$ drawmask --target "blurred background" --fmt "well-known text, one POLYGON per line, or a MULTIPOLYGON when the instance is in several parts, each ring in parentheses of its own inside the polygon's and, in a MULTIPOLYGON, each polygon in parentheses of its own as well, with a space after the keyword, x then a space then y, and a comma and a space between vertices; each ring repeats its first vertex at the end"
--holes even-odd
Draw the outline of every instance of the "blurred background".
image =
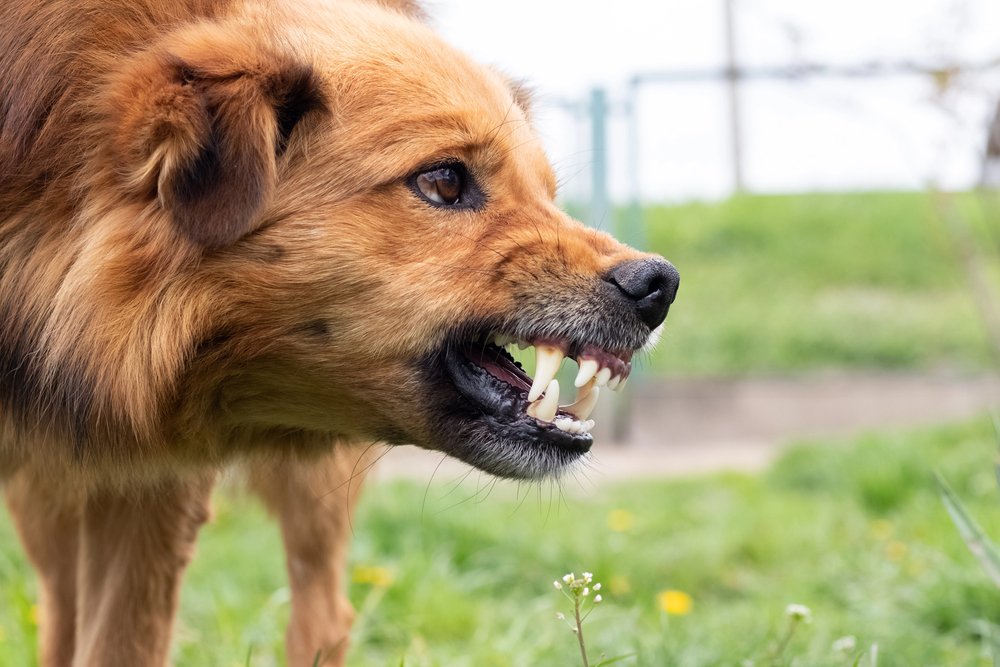
MULTIPOLYGON (((1000 4, 987 0, 846 0, 835 4, 784 0, 731 0, 676 2, 505 2, 502 11, 487 11, 479 4, 439 1, 430 4, 434 24, 456 45, 535 90, 534 118, 557 170, 562 204, 575 216, 638 247, 665 255, 681 270, 682 286, 658 350, 637 362, 639 372, 625 396, 601 399, 592 478, 764 466, 779 448, 799 437, 855 434, 869 427, 926 424, 970 416, 996 404, 995 357, 1000 336, 994 263, 1000 231, 993 189, 1000 181, 1000 4)), ((439 464, 432 454, 397 452, 382 467, 391 476, 398 467, 422 475, 439 464)))
MULTIPOLYGON (((573 0, 429 1, 432 23, 451 43, 535 88, 534 118, 559 175, 561 204, 583 221, 675 262, 683 279, 658 349, 637 363, 626 393, 601 399, 595 448, 589 464, 562 479, 530 484, 499 482, 440 455, 405 447, 390 450, 371 475, 354 526, 349 595, 358 613, 349 665, 470 666, 581 665, 577 639, 555 615, 573 612, 551 583, 567 572, 593 571, 604 598, 585 625, 592 665, 616 657, 623 666, 1000 666, 1000 593, 973 556, 947 511, 933 476, 939 472, 987 535, 1000 536, 994 415, 1000 393, 1000 3, 995 0, 573 0), (792 603, 809 607, 811 623, 785 612, 792 603)), ((256 504, 232 489, 220 493, 184 589, 174 657, 177 665, 282 665, 288 597, 278 531, 256 504)), ((37 625, 36 588, 5 516, 0 516, 0 665, 33 665, 37 625)))

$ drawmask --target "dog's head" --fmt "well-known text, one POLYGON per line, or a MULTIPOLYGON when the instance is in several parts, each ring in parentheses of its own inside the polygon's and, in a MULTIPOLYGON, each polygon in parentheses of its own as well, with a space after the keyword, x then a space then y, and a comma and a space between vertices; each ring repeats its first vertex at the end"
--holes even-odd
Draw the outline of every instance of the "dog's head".
POLYGON ((499 476, 534 477, 555 473, 590 450, 590 414, 600 386, 614 388, 627 378, 633 353, 654 339, 678 288, 678 274, 666 260, 637 252, 569 218, 555 206, 556 184, 519 92, 502 76, 467 59, 411 17, 372 4, 305 2, 196 25, 170 35, 117 70, 102 102, 108 138, 98 157, 94 189, 119 192, 136 216, 106 215, 99 265, 121 300, 159 298, 157 309, 130 325, 134 339, 169 351, 148 351, 149 377, 170 377, 158 400, 189 428, 246 433, 318 431, 440 449, 499 476), (580 362, 579 399, 552 379, 564 356, 580 362), (540 366, 533 380, 511 359, 505 345, 535 345, 540 366))

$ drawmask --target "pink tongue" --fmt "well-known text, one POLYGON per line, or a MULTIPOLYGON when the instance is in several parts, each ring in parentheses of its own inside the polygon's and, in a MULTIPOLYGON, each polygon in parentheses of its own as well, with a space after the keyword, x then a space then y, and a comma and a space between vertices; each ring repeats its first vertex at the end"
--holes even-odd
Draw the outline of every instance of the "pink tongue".
POLYGON ((531 380, 505 356, 492 348, 471 347, 465 350, 466 356, 474 363, 480 366, 496 378, 523 391, 530 390, 531 380))

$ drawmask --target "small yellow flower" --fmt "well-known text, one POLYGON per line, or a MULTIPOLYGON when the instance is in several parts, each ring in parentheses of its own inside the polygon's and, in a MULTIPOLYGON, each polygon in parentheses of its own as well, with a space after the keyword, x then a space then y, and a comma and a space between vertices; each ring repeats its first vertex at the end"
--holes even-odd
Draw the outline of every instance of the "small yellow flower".
POLYGON ((33 625, 38 626, 40 622, 40 614, 41 614, 39 605, 36 604, 31 606, 29 611, 28 618, 29 622, 33 625))
POLYGON ((903 560, 907 554, 908 548, 906 544, 899 541, 894 540, 888 542, 885 547, 886 558, 892 562, 897 563, 903 560))
POLYGON ((658 598, 660 609, 670 615, 685 615, 691 612, 693 605, 693 601, 690 595, 682 591, 674 590, 665 590, 659 593, 658 598))
POLYGON ((635 519, 634 514, 627 510, 621 509, 616 509, 609 512, 607 520, 609 529, 615 532, 627 532, 633 527, 635 519))
POLYGON ((392 584, 394 580, 393 572, 387 568, 378 566, 354 566, 352 573, 352 580, 354 583, 371 585, 377 588, 386 588, 392 584))
POLYGON ((629 579, 625 576, 620 575, 616 575, 611 577, 608 583, 610 590, 613 595, 619 596, 627 594, 631 591, 631 587, 629 579))
POLYGON ((870 531, 872 536, 879 540, 886 540, 892 535, 893 527, 889 521, 880 519, 871 522, 870 527, 870 531))

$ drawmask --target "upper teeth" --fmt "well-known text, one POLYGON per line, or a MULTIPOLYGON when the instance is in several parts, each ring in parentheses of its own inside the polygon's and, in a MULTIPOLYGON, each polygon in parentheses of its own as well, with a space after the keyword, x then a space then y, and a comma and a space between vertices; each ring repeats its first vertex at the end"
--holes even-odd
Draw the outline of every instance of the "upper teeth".
POLYGON ((579 362, 579 371, 574 383, 576 387, 581 387, 588 383, 598 372, 600 368, 598 362, 593 359, 584 359, 579 362))
MULTIPOLYGON (((565 358, 564 350, 555 345, 539 343, 535 346, 536 368, 528 396, 527 414, 540 421, 551 423, 561 430, 573 433, 588 433, 595 423, 587 418, 594 412, 600 392, 598 388, 605 386, 612 390, 619 391, 624 388, 629 370, 628 363, 619 360, 612 363, 618 370, 607 367, 600 360, 588 357, 578 358, 579 370, 573 383, 578 389, 576 399, 571 405, 559 407, 560 386, 556 376, 565 358)), ((522 350, 530 345, 526 341, 499 334, 492 337, 492 342, 501 348, 515 344, 522 350)))
POLYGON ((581 420, 585 420, 589 417, 597 403, 600 391, 598 387, 593 383, 589 383, 578 392, 577 400, 572 404, 562 408, 563 411, 575 416, 581 420))
POLYGON ((537 345, 536 350, 536 370, 532 385, 528 394, 528 401, 534 401, 539 398, 555 377, 565 356, 560 349, 550 345, 537 345))

